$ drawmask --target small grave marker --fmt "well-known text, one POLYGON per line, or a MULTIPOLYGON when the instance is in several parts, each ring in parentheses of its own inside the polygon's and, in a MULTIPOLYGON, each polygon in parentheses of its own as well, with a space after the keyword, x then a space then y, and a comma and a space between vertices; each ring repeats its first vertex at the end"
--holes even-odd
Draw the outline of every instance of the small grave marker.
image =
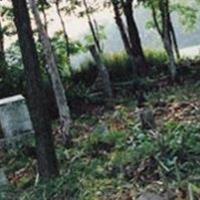
POLYGON ((0 187, 3 186, 7 186, 8 184, 8 180, 6 176, 3 168, 0 168, 0 187))
POLYGON ((18 95, 6 98, 0 100, 0 126, 2 130, 4 138, 6 139, 6 143, 11 143, 13 144, 15 140, 20 140, 21 137, 28 134, 34 133, 33 128, 28 109, 26 103, 25 98, 21 95, 18 95))

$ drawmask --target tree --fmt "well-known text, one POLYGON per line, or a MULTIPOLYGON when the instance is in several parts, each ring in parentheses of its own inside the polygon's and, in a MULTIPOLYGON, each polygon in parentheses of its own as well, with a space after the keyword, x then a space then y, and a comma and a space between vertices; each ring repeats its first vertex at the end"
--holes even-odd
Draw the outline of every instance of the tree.
POLYGON ((171 17, 170 5, 170 1, 168 0, 142 0, 145 4, 147 6, 151 8, 153 21, 155 27, 157 31, 160 36, 169 59, 169 69, 171 74, 171 78, 174 80, 177 74, 176 63, 175 52, 178 59, 180 59, 180 55, 177 41, 176 36, 171 17))
MULTIPOLYGON (((6 78, 5 77, 7 72, 7 68, 8 64, 6 60, 5 50, 5 46, 4 42, 5 44, 4 37, 6 33, 7 29, 7 28, 3 23, 4 14, 5 14, 3 9, 4 8, 0 9, 0 76, 1 82, 4 82, 6 78)), ((1 89, 2 91, 2 88, 1 89)))
POLYGON ((176 41, 174 32, 170 16, 169 4, 169 0, 162 0, 164 1, 159 0, 158 3, 158 8, 160 12, 161 23, 161 26, 160 26, 158 21, 157 20, 157 14, 156 9, 154 6, 154 4, 152 4, 152 13, 155 25, 161 38, 163 42, 164 47, 167 53, 169 60, 169 68, 173 81, 176 77, 177 71, 176 67, 176 63, 174 54, 173 49, 173 42, 177 50, 177 43, 176 41))
POLYGON ((48 34, 48 21, 46 12, 46 8, 49 8, 49 3, 45 0, 39 0, 38 2, 38 6, 40 6, 40 9, 42 13, 43 17, 44 24, 44 28, 47 34, 48 34))
POLYGON ((71 142, 70 141, 70 136, 69 131, 71 120, 70 116, 70 112, 65 94, 65 90, 61 81, 56 62, 56 59, 51 45, 50 40, 44 27, 41 20, 37 5, 35 0, 29 0, 30 5, 38 30, 41 40, 44 51, 46 61, 47 65, 46 64, 47 72, 48 72, 51 79, 53 89, 58 109, 61 127, 64 142, 66 145, 71 142))
POLYGON ((5 56, 4 41, 4 32, 2 22, 2 17, 0 14, 0 60, 1 64, 5 65, 4 64, 6 63, 5 56))
POLYGON ((104 97, 107 103, 111 102, 106 100, 110 100, 113 94, 112 95, 112 90, 110 78, 108 70, 104 64, 103 63, 102 57, 103 53, 103 50, 101 46, 100 40, 99 27, 96 22, 93 18, 92 14, 96 11, 96 6, 97 1, 92 1, 91 0, 90 5, 87 0, 83 0, 83 1, 79 0, 75 1, 71 0, 70 3, 69 8, 74 11, 78 11, 73 13, 77 14, 78 12, 78 17, 86 17, 91 35, 89 35, 90 44, 87 44, 89 50, 97 66, 98 71, 98 75, 93 85, 92 90, 94 89, 97 90, 101 90, 100 93, 103 94, 103 99, 104 97))
POLYGON ((83 0, 83 4, 85 8, 85 12, 88 22, 89 28, 90 26, 90 31, 91 31, 94 42, 95 45, 99 52, 102 53, 102 51, 98 35, 95 29, 95 26, 91 17, 90 11, 91 12, 87 2, 86 0, 83 0))
POLYGON ((57 175, 58 175, 57 162, 55 154, 52 136, 51 131, 51 127, 46 108, 45 99, 46 97, 44 93, 42 81, 40 73, 38 57, 33 37, 33 34, 30 23, 30 19, 26 2, 26 0, 12 0, 13 10, 14 16, 14 20, 17 30, 21 51, 26 77, 26 87, 28 98, 28 104, 35 132, 38 167, 39 175, 44 178, 48 179, 57 175))
POLYGON ((134 16, 133 4, 133 0, 111 0, 115 16, 115 20, 120 32, 124 45, 126 51, 132 61, 133 69, 134 73, 137 73, 141 75, 145 75, 146 74, 148 69, 146 61, 142 47, 138 29, 136 23, 134 16), (124 14, 125 18, 125 23, 122 17, 122 13, 124 14))
POLYGON ((101 53, 99 52, 98 51, 95 45, 91 45, 89 48, 89 49, 94 60, 97 66, 98 70, 98 75, 96 81, 97 83, 99 80, 103 92, 103 96, 106 100, 107 106, 110 106, 111 102, 111 99, 113 96, 111 85, 109 74, 107 69, 103 63, 101 57, 101 53))
POLYGON ((60 2, 59 0, 55 0, 55 4, 57 13, 59 17, 60 23, 61 23, 62 29, 64 35, 66 50, 66 58, 67 62, 70 67, 71 73, 72 73, 70 58, 70 47, 69 38, 66 28, 64 20, 61 13, 60 2))
POLYGON ((83 4, 85 8, 85 14, 87 18, 89 27, 92 35, 94 45, 90 45, 89 49, 94 60, 97 66, 98 70, 98 75, 96 81, 97 83, 100 79, 101 87, 103 92, 103 96, 108 100, 108 105, 113 95, 112 92, 111 83, 108 70, 107 69, 104 65, 101 56, 102 58, 103 49, 101 48, 99 34, 98 36, 97 28, 95 28, 95 24, 92 19, 91 14, 92 11, 91 10, 88 5, 87 0, 83 0, 83 4))

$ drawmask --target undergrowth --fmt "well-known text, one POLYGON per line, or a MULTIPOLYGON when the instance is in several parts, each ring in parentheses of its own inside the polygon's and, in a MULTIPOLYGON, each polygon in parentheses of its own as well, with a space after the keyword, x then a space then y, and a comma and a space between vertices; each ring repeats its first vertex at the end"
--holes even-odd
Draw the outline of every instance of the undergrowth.
MULTIPOLYGON (((138 121, 131 110, 134 102, 126 105, 119 104, 114 112, 108 111, 103 118, 104 123, 93 116, 87 116, 77 119, 76 122, 80 127, 73 130, 76 134, 73 147, 68 150, 58 144, 56 149, 60 170, 60 176, 47 183, 38 181, 36 177, 36 164, 35 160, 24 155, 20 148, 17 152, 9 152, 5 161, 8 175, 23 173, 21 177, 18 177, 17 182, 13 182, 11 187, 6 189, 1 188, 1 199, 39 200, 50 199, 60 200, 63 199, 89 200, 116 199, 120 197, 123 199, 128 193, 133 199, 144 188, 149 187, 157 192, 156 187, 166 189, 187 191, 188 186, 192 187, 194 198, 197 198, 200 194, 200 182, 199 178, 200 170, 200 150, 199 146, 200 138, 200 123, 185 123, 174 120, 165 121, 164 125, 158 128, 159 135, 156 139, 150 132, 142 130, 138 121), (88 132, 91 125, 92 129, 88 132)), ((191 90, 191 92, 185 93, 188 88, 181 89, 175 94, 173 89, 165 91, 160 97, 159 93, 154 93, 155 97, 149 97, 152 104, 156 99, 165 98, 166 101, 175 103, 181 101, 181 93, 184 101, 195 98, 194 93, 198 95, 198 86, 195 90, 191 90), (173 100, 170 96, 174 94, 173 100)))

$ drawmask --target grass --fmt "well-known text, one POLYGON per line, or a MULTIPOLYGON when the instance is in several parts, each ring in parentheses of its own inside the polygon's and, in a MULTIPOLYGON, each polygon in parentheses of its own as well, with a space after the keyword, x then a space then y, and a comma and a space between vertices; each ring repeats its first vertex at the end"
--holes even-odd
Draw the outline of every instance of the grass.
MULTIPOLYGON (((156 192, 163 190, 171 190, 178 196, 182 191, 186 194, 183 200, 188 198, 188 187, 195 198, 200 196, 200 158, 199 138, 200 128, 199 120, 200 118, 199 103, 200 85, 198 81, 186 80, 183 84, 175 85, 170 85, 164 82, 164 86, 160 86, 157 91, 153 91, 146 93, 149 106, 156 111, 157 107, 153 106, 159 101, 164 101, 167 105, 165 108, 167 112, 156 117, 157 121, 161 121, 157 129, 160 136, 156 139, 147 131, 141 129, 137 114, 136 103, 131 92, 126 88, 119 88, 120 95, 117 95, 114 101, 116 105, 112 111, 108 110, 100 111, 98 107, 93 108, 93 112, 79 116, 75 115, 72 129, 73 135, 74 146, 69 149, 65 148, 56 142, 56 152, 59 163, 60 171, 60 176, 48 182, 42 182, 37 180, 37 173, 36 160, 27 156, 23 150, 23 147, 19 147, 16 151, 9 150, 0 152, 1 159, 0 166, 6 168, 6 173, 10 182, 10 186, 5 188, 0 187, 0 200, 7 200, 11 199, 24 200, 44 200, 48 199, 57 200, 68 199, 82 200, 127 199, 134 198, 147 188, 156 192), (131 95, 127 96, 127 89, 131 95), (180 105, 186 103, 184 108, 180 105)), ((108 67, 111 77, 113 83, 118 82, 126 81, 131 79, 131 68, 129 60, 125 53, 120 53, 104 56, 104 63, 108 67)), ((73 78, 76 83, 76 87, 72 84, 73 89, 68 92, 69 97, 74 101, 78 98, 84 101, 87 95, 85 91, 93 81, 91 77, 95 78, 95 67, 90 61, 83 66, 82 70, 76 73, 73 78)), ((166 55, 161 52, 152 52, 149 50, 145 52, 148 63, 152 67, 149 81, 146 85, 150 84, 152 78, 156 79, 155 74, 159 75, 163 74, 163 68, 166 68, 166 55)), ((33 140, 30 145, 34 145, 33 140)))
MULTIPOLYGON (((114 53, 107 54, 103 55, 103 61, 109 72, 112 82, 114 82, 127 81, 132 79, 132 65, 130 60, 127 55, 123 50, 122 52, 114 53)), ((145 54, 147 62, 151 69, 151 76, 153 75, 155 76, 159 71, 159 73, 163 72, 166 73, 167 67, 167 57, 165 53, 160 51, 145 50, 145 54)), ((94 64, 91 60, 87 60, 81 65, 79 70, 75 72, 74 76, 76 80, 81 80, 86 83, 90 80, 91 80, 91 77, 94 77, 96 68, 94 64)))
MULTIPOLYGON (((132 99, 127 100, 128 104, 120 104, 116 106, 114 111, 107 111, 101 116, 87 116, 77 119, 74 124, 73 131, 76 133, 74 137, 74 145, 71 149, 66 149, 58 144, 56 150, 61 173, 59 177, 47 183, 41 182, 37 183, 35 177, 35 170, 36 164, 34 160, 25 156, 21 150, 14 152, 10 152, 5 155, 6 159, 2 161, 2 165, 7 166, 7 173, 12 181, 13 173, 18 178, 16 182, 11 182, 11 188, 4 189, 0 192, 2 200, 15 198, 20 200, 69 199, 83 200, 122 199, 129 195, 133 198, 142 190, 149 188, 154 191, 158 187, 164 190, 183 191, 187 193, 189 185, 192 190, 194 197, 199 195, 200 187, 200 161, 199 157, 200 153, 199 142, 200 125, 198 121, 187 123, 174 120, 176 119, 164 120, 164 126, 158 127, 159 135, 158 139, 153 138, 147 131, 142 130, 134 112, 134 103, 132 99)), ((199 85, 181 87, 174 87, 149 95, 151 105, 159 99, 163 99, 168 103, 173 105, 183 101, 190 103, 197 100, 200 90, 199 85)))

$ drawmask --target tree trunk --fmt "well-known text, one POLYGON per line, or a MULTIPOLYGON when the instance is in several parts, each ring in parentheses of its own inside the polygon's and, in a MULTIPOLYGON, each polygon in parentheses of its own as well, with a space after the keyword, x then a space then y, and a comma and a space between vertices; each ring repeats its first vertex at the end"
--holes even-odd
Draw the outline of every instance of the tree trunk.
POLYGON ((129 44, 129 39, 127 35, 123 21, 121 17, 120 11, 119 8, 119 2, 117 1, 112 0, 112 3, 115 16, 115 21, 117 25, 120 32, 123 43, 126 51, 128 55, 131 55, 132 54, 131 49, 130 42, 129 44))
POLYGON ((83 0, 83 3, 85 8, 86 14, 88 21, 89 26, 94 40, 95 45, 100 53, 102 53, 102 51, 98 36, 97 35, 95 30, 95 26, 93 24, 90 14, 88 5, 86 0, 83 0))
POLYGON ((89 49, 92 56, 98 68, 98 76, 96 81, 99 79, 101 81, 103 93, 105 98, 108 100, 109 104, 112 97, 112 91, 110 79, 108 70, 107 69, 103 64, 101 58, 103 51, 101 48, 101 47, 98 35, 95 29, 95 26, 92 21, 90 14, 89 8, 86 0, 83 0, 83 3, 85 8, 86 14, 91 32, 94 40, 94 45, 91 45, 89 49))
POLYGON ((26 86, 28 97, 28 103, 33 124, 35 132, 37 153, 38 167, 39 175, 42 177, 47 179, 58 175, 57 163, 56 159, 51 131, 50 121, 48 118, 45 101, 46 96, 42 87, 42 81, 39 68, 39 63, 36 48, 30 23, 30 18, 28 12, 27 6, 25 0, 12 0, 15 24, 17 29, 19 40, 22 56, 26 78, 26 86))
POLYGON ((60 1, 58 0, 56 0, 55 4, 56 6, 56 10, 61 24, 64 35, 65 42, 66 52, 66 56, 67 64, 69 65, 69 69, 71 74, 73 73, 72 71, 70 57, 70 46, 69 39, 65 25, 61 12, 60 7, 60 1))
POLYGON ((5 56, 4 41, 4 34, 2 25, 1 18, 0 19, 0 60, 1 64, 6 62, 5 60, 5 56))
POLYGON ((48 34, 48 23, 47 16, 45 10, 45 3, 47 3, 42 0, 41 3, 41 11, 43 16, 44 24, 44 28, 47 34, 48 34))
POLYGON ((99 77, 100 77, 102 84, 102 85, 104 96, 108 102, 111 100, 112 96, 113 96, 112 91, 110 80, 109 74, 107 69, 103 64, 102 62, 100 53, 97 51, 95 45, 91 45, 93 46, 90 46, 90 51, 93 58, 98 68, 99 73, 98 76, 99 77))
POLYGON ((54 53, 52 49, 50 41, 48 36, 41 21, 38 9, 35 0, 29 0, 29 1, 36 23, 40 36, 43 47, 47 65, 46 66, 48 72, 51 79, 52 84, 59 113, 60 120, 61 126, 61 130, 64 138, 63 138, 66 145, 69 141, 66 140, 70 140, 70 136, 69 131, 71 119, 70 117, 70 113, 67 101, 65 94, 65 91, 61 81, 56 63, 56 61, 54 53))
POLYGON ((163 39, 164 46, 168 55, 169 61, 169 68, 171 75, 172 80, 175 80, 177 71, 176 68, 176 64, 173 49, 172 43, 172 39, 170 33, 171 27, 170 27, 169 10, 169 1, 167 0, 160 0, 159 4, 161 15, 162 26, 163 32, 162 41, 163 39))
POLYGON ((170 25, 170 32, 173 44, 174 50, 176 54, 177 59, 180 60, 181 56, 180 55, 178 44, 175 32, 171 19, 171 16, 170 18, 170 23, 169 21, 170 25))
POLYGON ((169 43, 169 39, 166 37, 164 37, 163 40, 166 51, 168 55, 169 61, 169 68, 171 75, 172 80, 175 80, 176 76, 176 67, 174 55, 172 47, 170 41, 169 43))
POLYGON ((131 48, 133 56, 135 59, 135 61, 138 66, 138 71, 140 75, 146 75, 148 70, 147 65, 142 47, 138 29, 135 21, 133 13, 132 0, 128 0, 125 2, 122 0, 122 4, 127 24, 128 33, 129 35, 129 39, 131 44, 131 48))
POLYGON ((2 21, 2 17, 0 15, 0 79, 4 80, 5 79, 5 75, 8 73, 6 73, 8 64, 6 60, 5 54, 4 41, 4 32, 2 23, 1 19, 2 21))
POLYGON ((127 34, 125 28, 125 26, 122 19, 119 6, 120 5, 118 1, 112 0, 112 3, 115 16, 115 21, 117 25, 120 32, 120 33, 124 46, 125 49, 127 54, 128 55, 132 65, 134 80, 137 75, 137 65, 135 61, 134 56, 133 57, 131 46, 128 35, 127 34))

